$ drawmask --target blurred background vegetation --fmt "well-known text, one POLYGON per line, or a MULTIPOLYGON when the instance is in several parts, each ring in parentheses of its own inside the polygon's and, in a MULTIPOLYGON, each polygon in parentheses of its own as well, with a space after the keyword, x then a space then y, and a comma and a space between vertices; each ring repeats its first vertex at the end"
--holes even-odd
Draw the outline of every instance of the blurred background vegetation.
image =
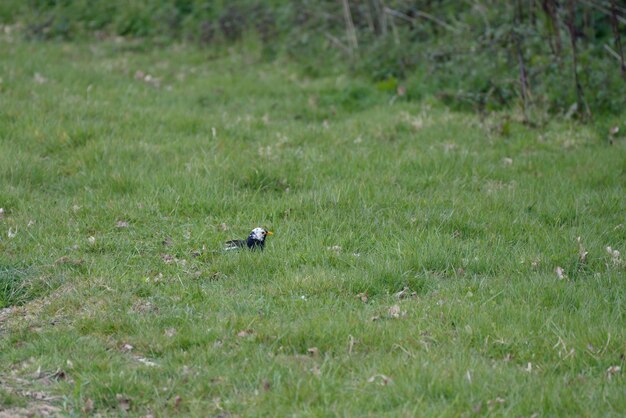
POLYGON ((109 39, 119 37, 144 39, 152 47, 174 42, 192 42, 202 47, 223 48, 253 40, 262 50, 263 59, 271 60, 288 57, 301 63, 304 70, 312 76, 343 71, 370 79, 379 90, 388 91, 401 100, 419 100, 426 96, 436 97, 453 108, 484 112, 516 108, 526 123, 540 125, 555 114, 589 120, 599 114, 620 114, 626 107, 626 68, 622 43, 626 37, 626 4, 621 0, 223 0, 3 0, 0 4, 0 20, 5 28, 33 41, 109 39))

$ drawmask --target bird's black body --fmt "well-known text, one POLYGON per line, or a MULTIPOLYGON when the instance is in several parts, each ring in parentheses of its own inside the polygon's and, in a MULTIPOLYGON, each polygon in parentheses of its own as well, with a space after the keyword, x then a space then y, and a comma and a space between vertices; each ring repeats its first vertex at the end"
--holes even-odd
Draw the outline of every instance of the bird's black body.
POLYGON ((264 248, 265 243, 265 239, 267 235, 271 235, 272 233, 261 228, 255 228, 250 234, 246 240, 230 240, 225 243, 225 250, 233 250, 243 248, 247 248, 251 250, 256 250, 258 249, 262 251, 264 248))
POLYGON ((249 237, 245 240, 233 240, 225 242, 227 248, 233 247, 240 248, 244 248, 246 247, 252 250, 258 249, 263 250, 265 242, 258 240, 251 237, 249 237))

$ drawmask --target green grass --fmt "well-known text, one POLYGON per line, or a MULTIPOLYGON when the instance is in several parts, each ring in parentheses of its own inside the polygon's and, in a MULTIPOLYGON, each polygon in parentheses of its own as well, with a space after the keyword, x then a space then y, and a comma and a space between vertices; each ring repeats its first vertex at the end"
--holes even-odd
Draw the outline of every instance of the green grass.
POLYGON ((0 307, 16 305, 0 322, 0 396, 4 409, 23 404, 23 387, 47 391, 65 414, 93 413, 168 416, 304 416, 529 415, 620 416, 626 412, 624 373, 607 374, 609 366, 626 366, 626 286, 623 260, 613 261, 605 246, 625 252, 625 139, 610 145, 594 126, 557 121, 533 130, 499 115, 479 116, 450 112, 435 101, 409 102, 348 76, 308 78, 290 62, 263 63, 255 53, 230 52, 221 56, 180 45, 158 50, 125 43, 64 44, 5 41, 0 44, 0 205, 5 212, 0 224, 0 307), (244 237, 257 224, 275 231, 264 252, 220 253, 223 240, 244 237), (393 296, 407 285, 414 295, 400 301, 393 296), (589 254, 582 263, 577 236, 589 254), (387 314, 393 305, 401 307, 398 319, 387 314), (40 379, 60 369, 62 378, 40 379), (559 281, 555 268, 562 267, 567 278, 559 281), (146 83, 145 73, 160 80, 146 83), (367 303, 356 296, 367 292, 367 303))

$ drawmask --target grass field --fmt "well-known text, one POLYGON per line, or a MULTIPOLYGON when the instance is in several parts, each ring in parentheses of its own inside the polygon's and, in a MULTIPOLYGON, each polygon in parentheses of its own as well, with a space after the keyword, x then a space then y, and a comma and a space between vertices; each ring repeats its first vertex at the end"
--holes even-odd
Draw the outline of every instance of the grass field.
POLYGON ((187 47, 148 48, 127 41, 86 44, 25 43, 5 38, 0 44, 0 208, 0 416, 32 413, 176 416, 621 416, 625 415, 626 286, 624 257, 606 250, 626 252, 625 138, 608 143, 607 128, 616 124, 626 131, 623 117, 584 125, 556 120, 535 130, 516 122, 515 114, 478 115, 450 112, 433 100, 412 102, 345 75, 311 78, 289 62, 264 63, 254 52, 226 51, 219 54, 187 47), (222 253, 222 241, 245 237, 255 225, 274 230, 264 252, 222 253))

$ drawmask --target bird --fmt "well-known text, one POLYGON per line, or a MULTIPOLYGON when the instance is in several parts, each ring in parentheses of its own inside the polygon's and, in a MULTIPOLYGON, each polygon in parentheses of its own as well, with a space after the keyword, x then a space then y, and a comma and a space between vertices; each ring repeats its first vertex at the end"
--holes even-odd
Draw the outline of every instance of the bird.
POLYGON ((243 240, 231 240, 226 242, 224 250, 228 251, 233 250, 237 250, 241 248, 247 248, 251 250, 259 249, 263 251, 266 237, 274 234, 272 232, 260 227, 257 227, 252 230, 247 239, 243 240))

